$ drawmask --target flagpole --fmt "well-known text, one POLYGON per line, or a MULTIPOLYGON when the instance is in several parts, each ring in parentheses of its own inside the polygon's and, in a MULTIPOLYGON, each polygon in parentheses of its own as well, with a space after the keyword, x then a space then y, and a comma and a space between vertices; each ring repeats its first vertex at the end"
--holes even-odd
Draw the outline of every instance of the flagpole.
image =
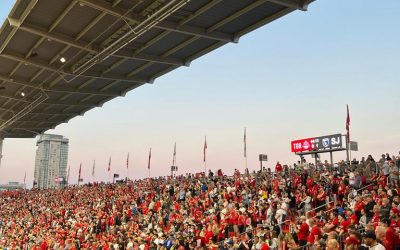
POLYGON ((246 128, 245 126, 244 133, 244 150, 245 166, 245 174, 247 170, 247 137, 246 132, 246 128))
POLYGON ((129 153, 128 151, 127 162, 127 174, 126 181, 128 181, 129 175, 129 153))
POLYGON ((349 147, 349 165, 351 166, 352 159, 351 152, 351 145, 350 147, 351 143, 350 145, 350 139, 348 143, 349 145, 348 149, 349 147))
POLYGON ((78 188, 80 183, 81 177, 81 171, 82 163, 80 163, 79 173, 78 178, 78 188))
POLYGON ((110 174, 112 173, 110 173, 111 167, 111 157, 110 155, 108 168, 108 173, 109 177, 108 175, 109 179, 108 177, 109 181, 108 183, 110 184, 111 182, 110 174))
POLYGON ((176 161, 176 143, 175 141, 174 146, 173 159, 171 169, 171 178, 173 178, 173 174, 175 170, 176 171, 175 169, 176 161))
POLYGON ((150 147, 148 162, 148 168, 149 180, 150 178, 150 171, 151 157, 151 149, 150 147))
POLYGON ((94 160, 92 168, 92 178, 94 184, 95 181, 95 160, 94 160))
POLYGON ((246 172, 248 168, 247 165, 248 167, 247 162, 247 155, 245 158, 245 172, 246 172))
POLYGON ((351 157, 350 140, 350 117, 348 103, 346 106, 347 111, 346 126, 346 142, 347 156, 349 165, 351 165, 351 157))
POLYGON ((204 156, 203 154, 204 168, 204 174, 205 176, 203 177, 206 177, 207 171, 207 160, 206 155, 207 145, 206 136, 205 139, 203 150, 203 152, 204 156))

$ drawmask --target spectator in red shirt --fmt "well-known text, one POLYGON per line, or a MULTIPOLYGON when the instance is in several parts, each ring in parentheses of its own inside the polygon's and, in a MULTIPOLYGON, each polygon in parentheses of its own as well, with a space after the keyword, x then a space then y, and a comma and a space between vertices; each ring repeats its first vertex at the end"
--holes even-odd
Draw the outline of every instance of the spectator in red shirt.
POLYGON ((282 172, 283 168, 281 164, 278 162, 280 161, 278 161, 275 167, 275 172, 279 173, 282 172))
POLYGON ((358 250, 361 245, 361 243, 357 238, 352 235, 348 237, 347 237, 344 242, 345 246, 345 249, 348 250, 358 250))
POLYGON ((397 234, 391 226, 390 228, 390 221, 387 219, 382 219, 380 223, 380 227, 381 226, 386 230, 385 235, 385 241, 382 241, 386 249, 387 250, 394 250, 400 247, 400 241, 398 233, 397 234))
POLYGON ((311 244, 315 243, 314 242, 319 240, 322 235, 322 231, 321 230, 313 218, 309 220, 309 223, 311 228, 310 233, 307 238, 307 242, 311 244))
POLYGON ((306 222, 306 218, 305 216, 301 216, 300 219, 301 224, 298 228, 297 230, 295 227, 295 230, 297 234, 297 236, 299 243, 300 246, 303 246, 307 244, 307 237, 309 233, 309 227, 307 223, 306 222))
POLYGON ((347 217, 343 214, 340 214, 338 217, 340 225, 338 229, 337 230, 339 234, 346 234, 348 232, 348 228, 351 224, 350 220, 346 218, 347 217))

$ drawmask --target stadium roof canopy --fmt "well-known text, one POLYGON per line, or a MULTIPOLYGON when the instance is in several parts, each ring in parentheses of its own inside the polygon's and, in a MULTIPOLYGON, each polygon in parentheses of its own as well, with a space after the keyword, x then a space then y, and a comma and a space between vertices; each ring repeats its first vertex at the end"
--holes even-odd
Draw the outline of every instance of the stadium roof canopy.
POLYGON ((153 83, 155 79, 179 67, 188 66, 195 59, 228 43, 237 43, 240 37, 295 10, 306 10, 310 0, 73 0, 17 0, 7 19, 2 26, 0 32, 0 138, 30 138, 69 120, 95 107, 100 107, 106 102, 118 96, 124 96, 127 92, 147 83, 153 83))

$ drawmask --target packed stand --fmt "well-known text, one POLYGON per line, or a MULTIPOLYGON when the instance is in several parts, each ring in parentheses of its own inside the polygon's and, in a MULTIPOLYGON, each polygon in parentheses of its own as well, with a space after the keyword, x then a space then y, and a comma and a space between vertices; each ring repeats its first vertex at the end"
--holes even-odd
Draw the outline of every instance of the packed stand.
POLYGON ((58 190, 38 190, 7 192, 0 194, 0 248, 7 249, 64 250, 87 249, 97 250, 154 249, 182 250, 191 249, 277 249, 327 249, 331 250, 348 249, 359 249, 390 250, 399 249, 400 216, 399 179, 400 156, 383 155, 377 162, 370 156, 358 162, 354 160, 349 164, 342 162, 333 165, 326 162, 315 165, 302 161, 290 166, 282 165, 278 162, 273 170, 269 169, 250 174, 246 171, 242 174, 236 169, 234 176, 224 176, 220 169, 215 174, 210 171, 207 176, 200 174, 130 181, 122 184, 109 184, 97 183, 80 186, 72 186, 58 190))

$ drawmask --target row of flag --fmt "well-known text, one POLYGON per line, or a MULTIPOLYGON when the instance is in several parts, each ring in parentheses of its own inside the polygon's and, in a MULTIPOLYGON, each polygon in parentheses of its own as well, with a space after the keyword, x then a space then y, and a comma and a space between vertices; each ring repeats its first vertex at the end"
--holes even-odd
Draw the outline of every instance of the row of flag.
MULTIPOLYGON (((346 135, 346 142, 349 143, 350 141, 350 117, 349 108, 347 104, 346 130, 347 134, 346 135)), ((243 142, 244 146, 243 150, 244 156, 245 157, 247 161, 247 141, 246 128, 244 128, 243 142)), ((205 137, 203 149, 203 161, 205 164, 206 160, 207 142, 207 138, 205 137)), ((172 161, 172 165, 175 166, 176 162, 176 141, 174 144, 173 158, 172 161)), ((151 149, 150 147, 148 158, 148 169, 150 172, 151 162, 151 149)), ((82 164, 80 164, 79 170, 78 183, 82 180, 81 178, 81 174, 82 164)), ((129 169, 129 152, 127 155, 126 164, 126 168, 129 169)), ((95 165, 96 161, 93 162, 92 173, 93 178, 95 174, 95 165)), ((111 170, 111 157, 109 158, 108 167, 108 172, 112 171, 111 170)), ((68 170, 67 181, 69 178, 70 167, 68 170)), ((25 182, 26 175, 25 174, 24 181, 25 182)))
MULTIPOLYGON (((346 142, 349 143, 350 141, 350 117, 349 108, 347 104, 346 109, 347 107, 346 126, 346 142)), ((243 148, 244 157, 247 161, 247 141, 246 128, 244 128, 244 133, 243 137, 244 149, 243 148)), ((203 161, 205 164, 206 160, 207 140, 205 136, 203 151, 203 161)), ((172 166, 176 166, 176 143, 175 141, 174 146, 173 157, 172 162, 172 166)), ((82 167, 82 163, 81 163, 79 168, 78 177, 78 183, 82 181, 81 175, 82 167)), ((151 160, 151 147, 149 151, 148 162, 148 169, 150 172, 151 160)), ((92 168, 92 177, 94 177, 95 173, 95 169, 96 161, 94 160, 92 168)), ((111 170, 111 156, 110 156, 108 164, 108 172, 112 171, 111 170)), ((129 169, 129 152, 127 155, 126 164, 126 168, 129 169)), ((69 180, 70 172, 70 168, 69 166, 66 179, 69 180)), ((26 181, 26 173, 25 171, 24 180, 24 185, 26 181)))
MULTIPOLYGON (((203 151, 203 162, 206 162, 207 141, 206 137, 205 136, 203 151)), ((246 159, 247 155, 246 150, 247 150, 246 141, 246 129, 245 127, 243 140, 244 142, 244 156, 246 159)), ((175 166, 176 164, 176 143, 175 141, 174 146, 172 165, 175 166)), ((151 156, 152 152, 150 147, 148 158, 148 169, 150 172, 151 162, 151 156)), ((79 183, 82 179, 81 180, 82 163, 81 163, 79 168, 78 177, 78 181, 79 183)), ((94 177, 95 173, 95 169, 96 161, 94 160, 92 168, 92 177, 94 177)), ((108 166, 107 171, 110 172, 111 170, 111 157, 110 157, 108 162, 108 166)), ((129 152, 127 155, 126 164, 126 168, 129 169, 129 152)), ((67 175, 67 180, 69 179, 70 167, 69 167, 67 175)))

